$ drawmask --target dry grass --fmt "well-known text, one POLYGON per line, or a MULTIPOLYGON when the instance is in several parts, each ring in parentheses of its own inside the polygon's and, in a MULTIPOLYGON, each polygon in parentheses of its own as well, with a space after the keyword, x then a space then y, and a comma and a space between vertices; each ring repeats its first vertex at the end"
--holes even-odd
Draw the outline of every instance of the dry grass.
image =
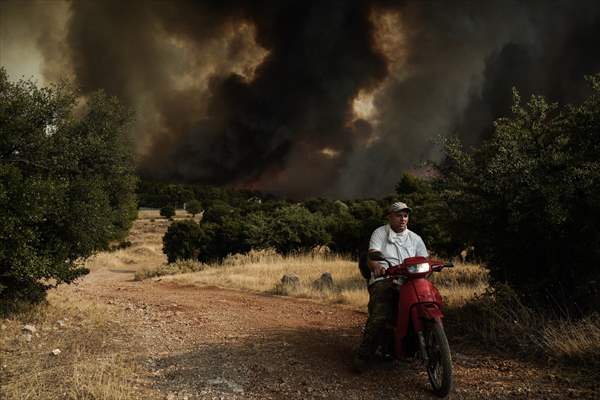
MULTIPOLYGON (((600 316, 593 316, 577 322, 565 318, 551 319, 533 311, 524 305, 510 288, 501 286, 493 290, 488 287, 488 270, 478 265, 457 263, 455 267, 433 275, 432 280, 444 298, 449 317, 456 332, 468 334, 474 341, 527 356, 541 357, 567 363, 584 362, 593 368, 600 366, 600 316)), ((184 284, 211 285, 314 299, 331 303, 346 304, 365 311, 368 299, 365 281, 359 274, 356 262, 332 254, 309 254, 284 257, 272 251, 253 252, 246 255, 236 255, 226 258, 222 265, 196 265, 201 271, 170 276, 163 279, 184 284), (331 272, 335 285, 334 290, 319 290, 312 284, 325 272, 331 272), (284 274, 295 274, 301 279, 298 287, 285 287, 279 283, 284 274)))
POLYGON ((124 347, 118 344, 132 341, 121 321, 117 322, 117 316, 113 310, 84 300, 73 293, 65 294, 50 293, 47 304, 39 305, 0 321, 2 332, 0 339, 0 399, 89 399, 124 400, 144 397, 137 381, 138 367, 127 354, 122 352, 124 347), (28 341, 22 329, 25 324, 35 325, 36 331, 28 341), (59 355, 50 354, 55 349, 61 350, 59 355))
POLYGON ((135 272, 134 276, 134 280, 139 281, 150 278, 161 276, 197 272, 204 270, 207 266, 204 264, 188 260, 178 260, 177 262, 153 268, 144 268, 135 272))
MULTIPOLYGON (((365 281, 359 273, 356 262, 340 256, 323 253, 298 255, 284 257, 272 251, 252 251, 245 255, 234 255, 225 259, 222 265, 199 266, 200 272, 175 276, 166 279, 186 284, 213 285, 224 287, 279 294, 297 297, 319 299, 327 302, 347 304, 365 310, 369 299, 365 281), (335 284, 334 290, 319 290, 312 284, 325 272, 331 273, 335 284), (293 288, 283 286, 279 284, 284 274, 296 274, 300 279, 300 285, 293 288)), ((453 270, 447 270, 435 275, 434 280, 449 307, 460 306, 476 295, 484 291, 487 286, 487 272, 484 268, 474 265, 459 265, 453 270)), ((145 275, 160 274, 162 267, 145 275)))
POLYGON ((356 263, 337 256, 320 254, 310 255, 299 255, 286 257, 279 255, 272 251, 252 251, 246 255, 236 255, 226 258, 222 265, 216 264, 210 265, 201 272, 173 276, 166 279, 187 284, 211 285, 262 292, 275 293, 297 297, 321 299, 330 302, 352 304, 360 307, 365 306, 368 300, 368 294, 365 289, 365 281, 358 273, 356 263), (331 272, 336 286, 336 290, 330 291, 320 291, 312 287, 312 282, 320 277, 323 272, 331 272), (296 274, 300 279, 300 284, 294 289, 277 289, 277 285, 284 274, 296 274))
POLYGON ((540 358, 578 366, 585 375, 598 374, 600 370, 600 315, 594 314, 582 320, 573 320, 568 317, 544 314, 528 307, 511 288, 505 285, 496 285, 494 289, 489 289, 482 295, 476 297, 462 307, 452 310, 449 315, 454 322, 454 327, 471 337, 474 341, 498 348, 504 352, 508 350, 526 357, 540 358))
POLYGON ((156 268, 165 264, 167 259, 162 250, 162 237, 168 228, 170 221, 164 219, 153 221, 149 219, 137 219, 133 224, 128 239, 131 242, 131 246, 110 252, 101 252, 86 261, 86 267, 93 271, 98 271, 102 269, 113 270, 136 270, 141 268, 150 269, 156 268))
MULTIPOLYGON (((0 320, 0 399, 134 399, 145 398, 135 377, 142 373, 125 350, 135 353, 137 341, 131 336, 135 329, 128 329, 127 319, 111 307, 101 305, 85 299, 73 287, 62 287, 49 293, 47 304, 35 306, 0 320), (33 324, 37 330, 28 343, 21 329, 25 324, 33 324), (59 356, 50 355, 51 351, 58 348, 61 352, 59 356)), ((128 239, 133 244, 126 248, 110 252, 102 252, 87 260, 85 266, 95 273, 86 279, 102 281, 106 278, 105 271, 134 271, 143 267, 154 268, 165 264, 166 258, 162 251, 162 237, 171 221, 152 218, 134 220, 128 239)))
POLYGON ((554 358, 566 360, 574 364, 587 363, 593 367, 600 368, 600 314, 594 314, 579 321, 571 321, 566 319, 555 321, 545 326, 543 332, 543 338, 541 343, 546 353, 553 356, 554 358))
POLYGON ((450 308, 454 308, 462 306, 477 296, 485 292, 488 287, 488 270, 480 265, 476 264, 456 263, 453 269, 445 269, 438 273, 432 274, 432 281, 439 290, 446 304, 450 308))
POLYGON ((134 268, 141 266, 148 268, 156 267, 162 265, 166 262, 166 256, 163 254, 160 246, 152 245, 134 245, 128 248, 111 252, 103 252, 99 253, 88 260, 85 265, 92 271, 96 271, 101 269, 116 270, 120 270, 134 268))

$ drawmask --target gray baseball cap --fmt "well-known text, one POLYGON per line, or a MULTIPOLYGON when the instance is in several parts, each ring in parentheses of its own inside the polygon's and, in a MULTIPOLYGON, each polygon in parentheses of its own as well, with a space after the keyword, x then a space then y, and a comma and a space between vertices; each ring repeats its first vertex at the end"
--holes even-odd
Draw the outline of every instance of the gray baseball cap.
POLYGON ((409 213, 412 211, 411 208, 408 207, 406 203, 400 202, 394 202, 388 209, 388 213, 398 212, 403 211, 408 211, 409 213))

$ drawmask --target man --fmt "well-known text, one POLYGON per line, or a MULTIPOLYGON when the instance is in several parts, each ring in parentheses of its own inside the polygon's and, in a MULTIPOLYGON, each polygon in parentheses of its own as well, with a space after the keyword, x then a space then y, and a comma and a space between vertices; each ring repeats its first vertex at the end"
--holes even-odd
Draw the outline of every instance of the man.
MULTIPOLYGON (((378 337, 384 328, 387 322, 393 322, 397 307, 398 295, 397 288, 391 280, 382 278, 389 264, 368 259, 368 264, 371 274, 368 286, 370 298, 368 306, 369 315, 364 331, 363 339, 354 357, 354 367, 357 372, 364 370, 375 351, 378 344, 378 337)), ((411 210, 404 202, 395 202, 388 209, 388 224, 377 228, 372 234, 369 245, 369 253, 376 252, 381 252, 385 258, 393 265, 401 264, 405 258, 417 256, 428 257, 428 252, 421 237, 407 228, 411 210)))

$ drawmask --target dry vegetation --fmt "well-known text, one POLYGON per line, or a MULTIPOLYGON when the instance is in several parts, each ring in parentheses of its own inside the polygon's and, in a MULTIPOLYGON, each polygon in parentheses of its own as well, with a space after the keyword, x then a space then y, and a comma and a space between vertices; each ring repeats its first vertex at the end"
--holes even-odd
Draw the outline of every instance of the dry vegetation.
MULTIPOLYGON (((171 221, 161 218, 155 220, 147 215, 135 221, 130 231, 128 240, 132 244, 128 247, 110 252, 102 252, 91 258, 85 264, 92 272, 100 269, 117 270, 138 269, 142 266, 147 269, 153 269, 165 265, 166 261, 166 257, 162 251, 162 238, 171 221)), ((140 215, 144 212, 140 210, 140 215)))
MULTIPOLYGON (((246 255, 237 254, 226 258, 222 264, 205 265, 188 261, 141 271, 137 275, 138 279, 149 277, 182 273, 165 279, 187 284, 209 285, 287 295, 291 296, 318 299, 329 302, 346 304, 365 310, 368 298, 365 282, 358 270, 357 263, 344 257, 325 253, 304 254, 284 257, 272 251, 253 251, 246 255), (325 272, 331 273, 334 281, 334 290, 319 290, 312 284, 325 272), (296 274, 300 279, 300 285, 294 288, 283 287, 279 282, 284 274, 296 274), (185 273, 193 270, 200 271, 193 273, 185 273)), ((460 264, 453 269, 434 274, 433 279, 449 307, 461 306, 476 295, 482 293, 487 288, 487 271, 478 265, 460 264)))
POLYGON ((136 343, 126 331, 126 327, 114 310, 85 300, 71 291, 67 294, 50 293, 47 304, 32 307, 15 314, 9 318, 1 320, 0 353, 0 399, 89 399, 124 400, 144 397, 140 382, 135 379, 139 368, 123 349, 134 351, 130 342, 136 343), (27 325, 33 326, 36 330, 30 334, 23 329, 27 325))
MULTIPOLYGON (((433 274, 432 279, 444 298, 448 315, 454 322, 458 331, 462 331, 476 341, 501 349, 510 349, 518 354, 569 363, 585 362, 589 369, 600 367, 600 317, 595 315, 579 321, 573 321, 563 316, 550 319, 532 311, 518 300, 510 288, 500 287, 499 292, 488 288, 488 270, 479 265, 457 263, 454 268, 433 274)), ((154 277, 183 284, 209 285, 314 299, 327 302, 345 304, 365 311, 368 298, 364 280, 359 274, 356 262, 340 256, 320 252, 284 257, 272 251, 253 251, 248 254, 228 256, 222 264, 206 265, 191 261, 180 261, 171 265, 161 264, 137 272, 136 279, 144 279, 154 277), (334 290, 319 290, 312 284, 324 272, 331 272, 335 285, 334 290), (296 274, 300 279, 300 285, 295 288, 284 287, 279 283, 284 274, 296 274)))
MULTIPOLYGON (((146 398, 135 377, 140 375, 137 366, 127 352, 135 352, 134 329, 128 329, 127 319, 117 309, 84 299, 74 287, 62 287, 49 293, 47 304, 26 308, 0 321, 0 399, 89 399, 120 400, 146 398), (29 341, 23 327, 28 324, 36 328, 29 341), (50 352, 59 348, 60 354, 55 356, 50 352)), ((94 279, 103 280, 102 270, 124 272, 143 265, 153 269, 167 262, 162 250, 161 238, 170 222, 152 210, 134 223, 129 236, 130 246, 116 251, 100 253, 86 261, 86 266, 93 272, 98 272, 94 279)))
MULTIPOLYGON (((66 288, 50 293, 48 303, 13 315, 7 319, 0 319, 0 399, 122 399, 145 398, 143 385, 134 378, 140 375, 139 368, 123 349, 133 351, 135 341, 124 320, 113 308, 96 304, 82 298, 74 288, 66 288), (25 324, 34 324, 37 330, 28 341, 22 329, 25 324), (50 354, 55 348, 62 352, 57 356, 50 354)), ((85 264, 95 273, 90 279, 103 280, 103 270, 122 272, 136 271, 136 279, 150 278, 173 281, 186 285, 210 285, 314 299, 325 302, 345 304, 353 308, 366 310, 368 294, 355 262, 342 257, 322 252, 284 257, 272 251, 262 251, 228 257, 222 265, 206 265, 191 261, 181 261, 167 266, 162 249, 162 237, 170 222, 149 211, 141 212, 130 233, 130 246, 116 251, 100 253, 85 264), (324 271, 332 274, 335 286, 333 290, 319 290, 312 285, 324 271), (300 278, 300 285, 293 290, 279 285, 282 275, 294 273, 300 278)), ((458 264, 453 268, 433 275, 433 279, 446 301, 448 317, 456 334, 462 331, 477 343, 483 343, 529 355, 582 365, 591 370, 600 368, 600 317, 596 315, 577 322, 564 318, 549 320, 531 311, 520 302, 508 288, 493 291, 488 288, 486 269, 478 265, 458 264)))
POLYGON ((537 312, 526 306, 509 286, 497 284, 494 289, 487 289, 483 295, 477 296, 462 307, 450 311, 449 316, 454 320, 456 329, 461 330, 475 340, 498 348, 504 351, 508 350, 526 357, 534 357, 550 361, 579 366, 584 374, 599 377, 600 369, 600 317, 597 313, 580 320, 574 320, 565 315, 554 315, 537 312))

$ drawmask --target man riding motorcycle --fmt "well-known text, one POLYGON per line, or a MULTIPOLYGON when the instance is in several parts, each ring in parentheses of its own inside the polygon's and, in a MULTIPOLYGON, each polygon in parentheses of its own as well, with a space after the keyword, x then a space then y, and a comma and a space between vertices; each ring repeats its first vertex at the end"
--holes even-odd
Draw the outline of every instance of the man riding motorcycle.
MULTIPOLYGON (((354 356, 353 363, 354 369, 358 372, 363 371, 374 354, 378 344, 378 337, 384 328, 387 322, 393 322, 397 309, 397 303, 398 299, 397 288, 392 280, 382 278, 389 264, 368 259, 367 264, 371 272, 368 287, 370 297, 368 307, 369 314, 362 341, 354 356)), ((405 258, 419 256, 428 257, 428 252, 421 237, 407 228, 411 210, 404 202, 395 202, 388 209, 388 224, 378 228, 372 233, 369 245, 369 252, 381 252, 386 259, 393 265, 401 264, 405 258)))

